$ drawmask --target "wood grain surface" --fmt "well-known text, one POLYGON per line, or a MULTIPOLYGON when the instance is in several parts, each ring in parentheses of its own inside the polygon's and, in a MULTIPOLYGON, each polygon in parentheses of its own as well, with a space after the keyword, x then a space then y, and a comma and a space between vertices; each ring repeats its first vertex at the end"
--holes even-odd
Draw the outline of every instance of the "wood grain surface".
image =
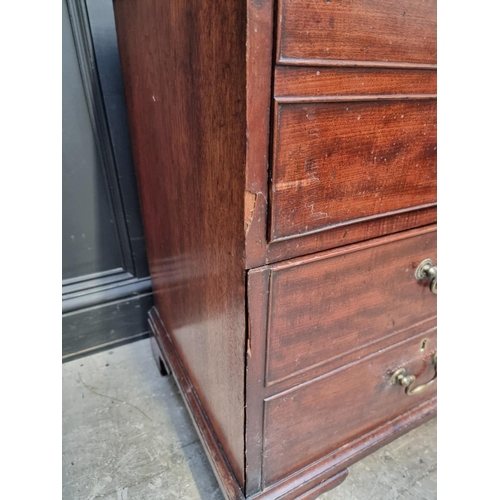
POLYGON ((226 460, 226 455, 216 434, 198 397, 180 357, 173 344, 172 339, 161 319, 156 308, 152 307, 148 315, 148 319, 153 334, 152 341, 153 352, 161 372, 164 366, 166 373, 173 375, 180 390, 182 397, 191 417, 216 477, 227 500, 243 500, 244 496, 232 469, 226 460))
POLYGON ((246 146, 246 39, 246 3, 235 0, 216 2, 204 1, 118 0, 114 4, 121 62, 123 73, 135 164, 156 306, 195 390, 239 483, 244 484, 244 405, 245 349, 246 338, 244 254, 245 250, 244 209, 246 146))
POLYGON ((437 72, 430 70, 417 70, 366 68, 339 68, 276 66, 274 77, 274 98, 280 102, 305 100, 310 101, 316 98, 323 100, 330 98, 350 96, 357 96, 376 95, 383 96, 420 95, 437 94, 437 72))
POLYGON ((318 65, 346 61, 360 61, 390 65, 394 64, 435 65, 437 57, 436 32, 436 0, 424 0, 402 3, 398 0, 278 0, 278 41, 277 60, 282 64, 299 63, 302 58, 309 64, 314 60, 318 65))
POLYGON ((344 480, 348 465, 435 414, 435 392, 410 399, 401 387, 388 386, 390 371, 404 364, 423 380, 430 376, 429 360, 434 349, 435 296, 413 277, 414 269, 423 258, 435 258, 435 226, 424 227, 436 221, 436 143, 435 0, 424 0, 405 7, 393 0, 261 0, 210 2, 206 0, 115 0, 114 6, 135 163, 156 307, 149 316, 158 344, 153 353, 170 364, 227 499, 310 499, 344 480), (419 351, 425 335, 427 349, 419 351))
POLYGON ((431 360, 436 351, 436 336, 434 330, 397 344, 310 382, 299 386, 265 401, 264 440, 264 483, 270 484, 315 461, 347 443, 424 402, 436 394, 436 383, 419 395, 408 396, 402 386, 390 384, 391 374, 398 368, 403 367, 417 377, 418 383, 425 383, 433 378, 435 371, 431 360), (426 339, 424 351, 421 346, 426 339))
POLYGON ((371 242, 331 252, 332 256, 324 254, 322 259, 309 258, 301 259, 295 266, 271 268, 267 337, 267 383, 271 383, 365 347, 383 338, 408 329, 426 319, 435 317, 437 310, 437 296, 431 293, 427 283, 417 281, 414 275, 417 267, 423 259, 430 258, 437 263, 436 231, 423 230, 405 239, 396 239, 392 236, 379 239, 376 245, 371 242))
POLYGON ((357 242, 366 241, 370 239, 432 224, 437 221, 437 207, 433 206, 407 212, 393 214, 386 217, 364 220, 352 224, 336 226, 321 231, 304 234, 299 237, 284 239, 271 242, 268 246, 266 258, 266 264, 275 263, 288 259, 343 246, 357 242))
POLYGON ((289 237, 375 216, 379 216, 436 203, 436 151, 437 147, 436 120, 436 101, 431 100, 310 103, 277 105, 275 123, 275 153, 272 177, 271 224, 271 240, 289 237))
POLYGON ((273 61, 274 0, 248 0, 247 5, 247 81, 246 109, 247 131, 246 135, 247 145, 245 206, 246 268, 255 267, 264 264, 267 247, 268 193, 268 176, 271 117, 271 104, 273 61))

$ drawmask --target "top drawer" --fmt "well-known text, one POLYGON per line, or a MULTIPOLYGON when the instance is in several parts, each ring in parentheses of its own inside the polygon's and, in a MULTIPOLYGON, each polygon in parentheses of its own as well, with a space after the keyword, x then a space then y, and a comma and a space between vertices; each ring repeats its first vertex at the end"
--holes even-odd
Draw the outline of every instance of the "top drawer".
POLYGON ((352 61, 362 61, 370 64, 394 66, 404 63, 423 65, 436 65, 436 0, 422 0, 402 3, 398 0, 280 0, 278 20, 278 48, 277 53, 278 63, 289 64, 340 64, 352 61))

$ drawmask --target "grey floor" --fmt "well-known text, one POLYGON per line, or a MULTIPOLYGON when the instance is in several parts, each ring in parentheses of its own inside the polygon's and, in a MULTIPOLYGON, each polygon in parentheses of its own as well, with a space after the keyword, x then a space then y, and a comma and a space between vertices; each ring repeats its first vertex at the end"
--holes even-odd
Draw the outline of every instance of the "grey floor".
MULTIPOLYGON (((148 339, 64 364, 63 370, 63 499, 68 500, 196 500, 223 500, 222 495, 172 377, 161 377, 153 361, 148 339)), ((336 489, 321 496, 321 500, 430 500, 436 499, 436 421, 433 420, 387 446, 350 468, 347 480, 336 489)))

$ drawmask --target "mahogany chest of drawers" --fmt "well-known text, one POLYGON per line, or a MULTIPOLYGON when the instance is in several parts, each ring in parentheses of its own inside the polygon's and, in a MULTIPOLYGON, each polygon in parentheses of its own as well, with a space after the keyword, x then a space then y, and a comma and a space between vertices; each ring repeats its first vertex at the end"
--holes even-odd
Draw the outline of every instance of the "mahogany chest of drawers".
POLYGON ((436 0, 421 0, 405 4, 392 0, 115 0, 115 13, 130 124, 156 306, 150 313, 153 349, 161 370, 174 373, 226 499, 312 499, 343 481, 350 464, 435 415, 437 366, 436 341, 436 0))

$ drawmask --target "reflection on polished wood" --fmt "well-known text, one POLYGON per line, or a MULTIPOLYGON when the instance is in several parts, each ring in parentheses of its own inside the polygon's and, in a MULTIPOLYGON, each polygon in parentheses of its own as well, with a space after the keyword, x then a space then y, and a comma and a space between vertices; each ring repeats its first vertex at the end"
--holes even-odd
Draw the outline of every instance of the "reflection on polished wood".
POLYGON ((226 499, 312 499, 343 481, 351 464, 436 414, 435 387, 408 398, 402 385, 391 383, 391 374, 403 366, 422 381, 432 379, 431 359, 436 349, 436 296, 428 291, 428 282, 416 279, 415 270, 424 258, 436 259, 436 129, 435 1, 426 0, 402 10, 391 0, 337 2, 296 0, 203 1, 117 0, 114 4, 133 146, 156 305, 148 316, 155 339, 153 354, 161 369, 172 370, 226 499))

